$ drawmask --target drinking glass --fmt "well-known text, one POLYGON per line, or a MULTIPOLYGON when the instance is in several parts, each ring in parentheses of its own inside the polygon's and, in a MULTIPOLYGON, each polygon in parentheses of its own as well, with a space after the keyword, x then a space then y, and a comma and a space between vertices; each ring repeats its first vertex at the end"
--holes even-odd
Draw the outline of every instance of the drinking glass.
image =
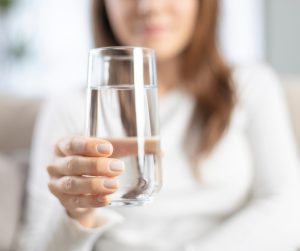
POLYGON ((108 47, 92 49, 89 54, 87 105, 86 133, 88 136, 101 138, 111 142, 114 149, 112 157, 121 159, 125 164, 125 172, 118 178, 119 184, 119 189, 114 193, 109 196, 110 202, 109 206, 141 205, 152 200, 153 196, 159 191, 162 185, 161 160, 157 84, 155 56, 154 50, 148 48, 119 46, 121 47, 108 47))

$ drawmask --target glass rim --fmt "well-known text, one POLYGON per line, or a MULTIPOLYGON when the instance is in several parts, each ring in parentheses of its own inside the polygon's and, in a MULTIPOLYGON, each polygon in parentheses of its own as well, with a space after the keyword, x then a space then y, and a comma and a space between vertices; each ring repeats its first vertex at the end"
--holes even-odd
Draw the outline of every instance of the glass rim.
POLYGON ((125 51, 133 51, 134 49, 138 49, 142 50, 143 53, 146 53, 155 55, 155 49, 147 47, 133 46, 108 46, 106 47, 102 47, 90 49, 89 52, 90 55, 95 56, 99 55, 101 52, 108 51, 118 51, 116 50, 125 51))

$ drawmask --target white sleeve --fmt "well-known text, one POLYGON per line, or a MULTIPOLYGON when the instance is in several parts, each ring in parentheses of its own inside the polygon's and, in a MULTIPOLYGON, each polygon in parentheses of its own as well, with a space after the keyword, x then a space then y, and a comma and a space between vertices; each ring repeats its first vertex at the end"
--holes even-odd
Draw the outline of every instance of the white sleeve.
MULTIPOLYGON (((70 116, 72 107, 66 102, 62 101, 60 102, 48 102, 44 107, 41 112, 36 125, 32 151, 31 162, 27 186, 27 196, 26 201, 27 205, 25 223, 18 246, 19 250, 42 251, 48 251, 52 250, 61 251, 80 251, 91 250, 95 242, 103 232, 118 222, 122 221, 122 217, 118 214, 108 209, 97 209, 97 213, 101 218, 105 217, 107 223, 102 227, 90 229, 84 227, 74 220, 68 217, 64 209, 56 198, 49 192, 47 184, 48 182, 48 175, 46 169, 47 164, 52 160, 54 147, 55 143, 61 138, 69 135, 78 133, 78 127, 76 130, 76 118, 70 116)), ((76 113, 80 120, 84 115, 76 113)))
POLYGON ((295 143, 293 137, 285 101, 278 79, 268 67, 262 67, 249 73, 248 79, 242 94, 249 119, 247 129, 254 162, 254 177, 252 194, 249 203, 230 218, 214 232, 207 236, 206 240, 196 241, 186 246, 186 251, 218 251, 223 250, 246 251, 264 251, 268 250, 277 251, 289 251, 296 250, 300 242, 300 193, 299 162, 295 143))

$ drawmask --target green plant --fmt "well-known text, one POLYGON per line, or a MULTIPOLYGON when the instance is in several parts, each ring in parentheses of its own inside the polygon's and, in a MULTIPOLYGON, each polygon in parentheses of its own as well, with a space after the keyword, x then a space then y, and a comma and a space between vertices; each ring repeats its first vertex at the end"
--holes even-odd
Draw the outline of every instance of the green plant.
POLYGON ((8 50, 9 56, 17 60, 21 60, 26 57, 26 56, 28 52, 28 46, 26 42, 24 41, 18 41, 18 42, 11 46, 8 50))
POLYGON ((5 12, 9 10, 14 4, 17 0, 0 0, 0 12, 5 12))

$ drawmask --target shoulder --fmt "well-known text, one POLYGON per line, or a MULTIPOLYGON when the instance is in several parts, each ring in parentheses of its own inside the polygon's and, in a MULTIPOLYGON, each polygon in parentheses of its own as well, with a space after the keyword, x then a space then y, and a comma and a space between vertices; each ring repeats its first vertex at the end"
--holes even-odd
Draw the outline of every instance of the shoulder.
POLYGON ((239 102, 244 103, 251 103, 255 101, 255 100, 264 99, 273 95, 279 96, 283 93, 281 84, 279 78, 273 69, 268 64, 260 63, 262 64, 249 65, 245 65, 237 66, 233 68, 232 77, 236 91, 239 102))
POLYGON ((272 89, 279 85, 279 79, 277 75, 273 69, 268 64, 260 63, 262 64, 248 65, 242 65, 234 67, 232 73, 233 81, 238 91, 242 91, 246 89, 252 89, 263 88, 264 91, 267 87, 272 89))

